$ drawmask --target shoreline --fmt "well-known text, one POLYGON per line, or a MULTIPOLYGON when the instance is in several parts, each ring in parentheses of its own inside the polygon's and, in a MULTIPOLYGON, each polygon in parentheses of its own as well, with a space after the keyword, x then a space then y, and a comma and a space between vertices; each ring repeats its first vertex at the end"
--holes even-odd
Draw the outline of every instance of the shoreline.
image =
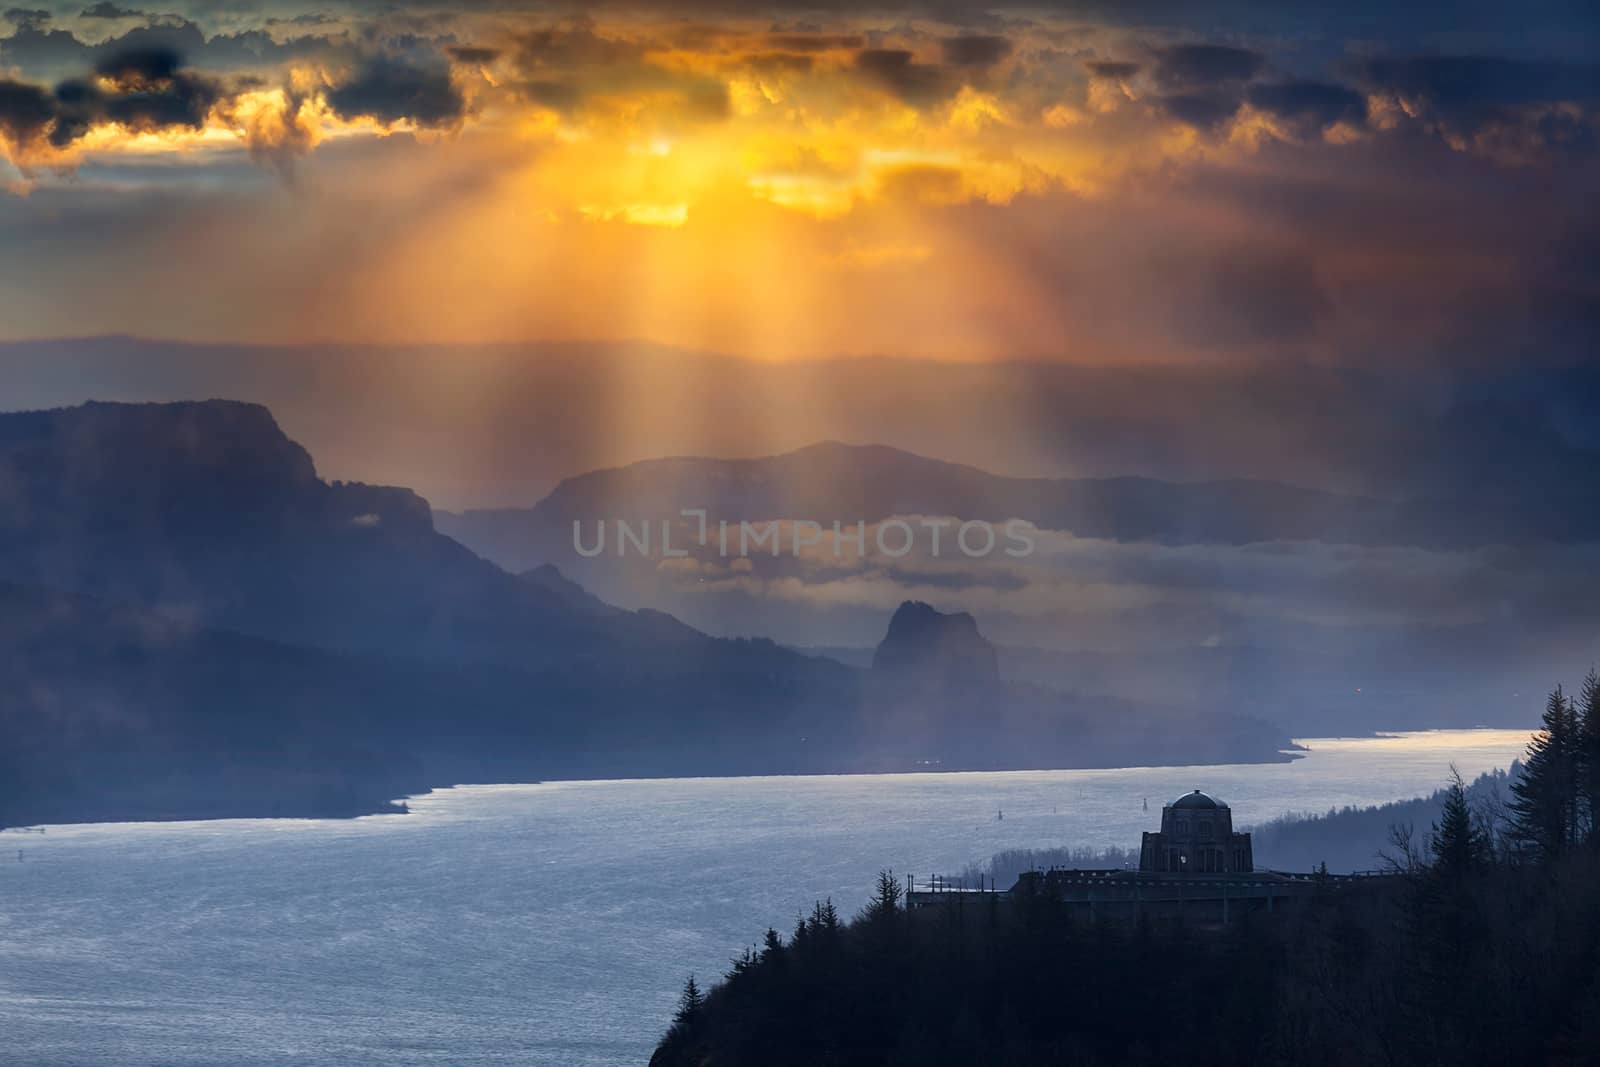
POLYGON ((530 776, 525 779, 477 782, 461 781, 426 786, 400 796, 370 803, 354 802, 289 811, 265 811, 234 803, 193 811, 124 814, 98 811, 83 813, 83 817, 51 812, 42 820, 9 822, 0 833, 55 827, 233 821, 341 821, 367 817, 411 814, 409 803, 447 789, 503 785, 577 784, 586 783, 637 783, 657 781, 726 781, 785 778, 808 779, 847 777, 986 774, 1045 774, 1061 772, 1164 770, 1234 766, 1273 766, 1298 762, 1311 752, 1313 743, 1370 742, 1426 735, 1455 736, 1476 733, 1533 733, 1532 727, 1476 727, 1377 731, 1361 734, 1292 738, 1290 748, 1279 749, 1274 756, 1201 763, 1168 763, 1134 764, 1090 763, 1074 766, 943 767, 925 766, 901 770, 874 769, 781 771, 734 774, 693 774, 530 776))

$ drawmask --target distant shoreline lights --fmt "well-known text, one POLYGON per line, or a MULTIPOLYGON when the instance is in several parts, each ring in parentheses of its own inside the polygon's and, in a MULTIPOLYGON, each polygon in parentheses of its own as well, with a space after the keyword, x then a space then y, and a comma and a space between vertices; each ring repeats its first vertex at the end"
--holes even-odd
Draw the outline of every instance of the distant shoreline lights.
POLYGON ((847 556, 845 545, 851 545, 857 559, 877 555, 900 560, 923 546, 932 558, 956 554, 969 559, 981 559, 999 553, 1012 558, 1029 557, 1037 547, 1028 522, 1014 518, 998 525, 984 520, 962 520, 946 517, 889 518, 870 524, 862 518, 849 522, 834 519, 829 528, 814 520, 777 519, 761 522, 720 520, 709 522, 706 509, 683 509, 679 518, 695 520, 694 525, 668 519, 595 519, 587 533, 585 520, 573 520, 573 550, 583 558, 597 558, 610 551, 620 558, 631 553, 647 557, 682 558, 690 556, 692 547, 712 549, 722 558, 744 558, 763 553, 776 557, 787 553, 796 558, 825 552, 830 541, 833 559, 847 556), (608 526, 614 533, 608 540, 608 526))

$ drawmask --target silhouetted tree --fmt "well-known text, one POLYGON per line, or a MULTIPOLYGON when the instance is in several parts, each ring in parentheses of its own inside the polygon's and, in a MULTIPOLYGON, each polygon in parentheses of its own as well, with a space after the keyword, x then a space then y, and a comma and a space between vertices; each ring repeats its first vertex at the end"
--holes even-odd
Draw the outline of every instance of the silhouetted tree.
POLYGON ((846 924, 822 901, 801 918, 793 944, 768 931, 764 948, 706 998, 695 987, 652 1061, 653 1067, 759 1063, 766 1067, 881 1067, 885 1064, 1020 1064, 1293 1063, 1300 1067, 1439 1067, 1497 1067, 1509 1063, 1595 1064, 1600 1046, 1600 856, 1583 848, 1552 856, 1530 850, 1516 863, 1500 863, 1490 849, 1478 801, 1454 772, 1426 844, 1402 834, 1396 863, 1411 875, 1326 889, 1271 912, 1247 912, 1226 926, 1208 927, 1150 916, 1089 919, 1043 889, 1025 888, 981 921, 958 905, 883 922, 889 891, 883 876, 857 921, 846 924))
POLYGON ((805 916, 801 915, 797 919, 796 926, 790 941, 791 946, 797 954, 802 952, 808 948, 812 940, 812 928, 805 916))
POLYGON ((1388 828, 1385 847, 1379 850, 1378 855, 1383 867, 1393 873, 1413 874, 1425 866, 1421 850, 1417 844, 1414 826, 1409 822, 1390 823, 1388 828))
POLYGON ((1542 720, 1542 729, 1528 745, 1523 776, 1512 785, 1512 831, 1519 849, 1535 858, 1548 859, 1561 855, 1575 840, 1575 814, 1577 794, 1577 718, 1573 706, 1559 686, 1550 694, 1542 720))
POLYGON ((1600 676, 1592 668, 1586 676, 1577 704, 1577 764, 1579 784, 1580 816, 1582 821, 1581 832, 1590 847, 1600 850, 1600 676))
POLYGON ((730 970, 725 974, 725 978, 730 980, 754 967, 760 959, 752 946, 744 949, 740 955, 733 957, 730 961, 730 970))
POLYGON ((688 978, 679 999, 679 1004, 674 1019, 674 1024, 684 1028, 691 1028, 701 1015, 704 1007, 704 996, 697 984, 695 977, 691 974, 688 978))
POLYGON ((1489 861, 1489 843, 1468 804, 1465 783, 1452 763, 1450 782, 1446 792, 1444 808, 1439 821, 1433 824, 1430 845, 1434 873, 1448 878, 1459 878, 1484 866, 1489 861))
POLYGON ((881 922, 891 918, 899 911, 904 892, 904 887, 895 876, 892 870, 886 869, 879 873, 874 897, 863 912, 863 917, 870 922, 881 922))

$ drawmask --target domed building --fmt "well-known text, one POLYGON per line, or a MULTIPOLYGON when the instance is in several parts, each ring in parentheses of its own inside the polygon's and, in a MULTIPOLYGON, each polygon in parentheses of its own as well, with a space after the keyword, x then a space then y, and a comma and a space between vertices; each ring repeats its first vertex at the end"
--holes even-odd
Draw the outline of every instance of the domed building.
POLYGON ((1160 832, 1144 832, 1142 839, 1140 870, 1144 872, 1203 874, 1253 872, 1253 862, 1250 834, 1233 832, 1231 811, 1228 805, 1197 789, 1163 806, 1160 832))

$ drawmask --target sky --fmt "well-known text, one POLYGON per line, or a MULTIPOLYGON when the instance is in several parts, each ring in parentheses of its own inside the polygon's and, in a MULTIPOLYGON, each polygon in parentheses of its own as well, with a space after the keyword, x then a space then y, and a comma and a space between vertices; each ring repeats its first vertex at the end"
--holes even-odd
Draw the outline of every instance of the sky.
POLYGON ((1333 535, 1251 545, 1100 540, 1051 531, 1028 561, 880 560, 716 573, 666 568, 606 593, 627 606, 655 604, 710 630, 815 645, 870 645, 902 598, 973 612, 999 641, 1081 655, 1058 668, 1071 684, 1167 702, 1200 695, 1267 714, 1313 704, 1366 724, 1431 701, 1434 722, 1524 721, 1523 695, 1593 664, 1600 297, 1600 20, 1589 3, 1045 0, 1015 5, 926 0, 546 4, 24 0, 0 14, 0 408, 224 397, 265 403, 326 476, 413 487, 439 507, 531 506, 567 476, 667 455, 765 456, 829 440, 886 445, 1007 475, 1271 480, 1385 501, 1423 501, 1492 531, 1495 513, 1532 518, 1466 544, 1340 544, 1333 535))
POLYGON ((633 339, 766 361, 862 356, 969 361, 1032 360, 1094 365, 1314 364, 1383 369, 1571 364, 1591 357, 1598 291, 1596 18, 1580 4, 1351 5, 1044 2, 1018 6, 919 2, 493 4, 73 2, 11 8, 0 20, 0 341, 122 334, 205 343, 389 345, 633 339))

